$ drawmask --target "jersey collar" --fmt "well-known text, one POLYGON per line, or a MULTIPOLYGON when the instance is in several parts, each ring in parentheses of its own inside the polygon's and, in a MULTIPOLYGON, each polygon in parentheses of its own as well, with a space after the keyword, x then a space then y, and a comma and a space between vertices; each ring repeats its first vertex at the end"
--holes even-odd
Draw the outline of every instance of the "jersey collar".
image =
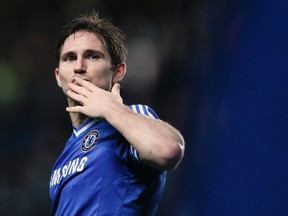
POLYGON ((79 128, 77 128, 73 126, 73 134, 77 137, 81 134, 87 130, 93 125, 100 120, 98 119, 90 119, 86 120, 79 128))

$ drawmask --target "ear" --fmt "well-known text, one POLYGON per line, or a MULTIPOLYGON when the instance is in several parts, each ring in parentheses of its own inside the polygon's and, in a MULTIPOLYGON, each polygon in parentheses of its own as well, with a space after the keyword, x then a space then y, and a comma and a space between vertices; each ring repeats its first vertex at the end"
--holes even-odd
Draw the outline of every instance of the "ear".
POLYGON ((126 73, 126 64, 123 62, 118 65, 117 65, 114 73, 113 82, 112 80, 114 86, 115 83, 120 83, 123 79, 126 73))
POLYGON ((59 87, 62 87, 62 84, 59 73, 59 68, 56 68, 55 71, 55 75, 57 83, 59 87))

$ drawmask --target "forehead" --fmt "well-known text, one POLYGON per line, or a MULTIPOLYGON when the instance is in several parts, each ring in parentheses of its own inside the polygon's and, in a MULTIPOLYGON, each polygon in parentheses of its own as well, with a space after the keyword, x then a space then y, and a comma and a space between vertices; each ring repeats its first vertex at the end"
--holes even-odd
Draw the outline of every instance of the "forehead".
POLYGON ((89 49, 93 49, 101 51, 107 53, 107 49, 106 47, 101 40, 96 34, 89 32, 82 31, 78 31, 68 36, 64 42, 61 51, 61 53, 69 51, 73 51, 89 49))

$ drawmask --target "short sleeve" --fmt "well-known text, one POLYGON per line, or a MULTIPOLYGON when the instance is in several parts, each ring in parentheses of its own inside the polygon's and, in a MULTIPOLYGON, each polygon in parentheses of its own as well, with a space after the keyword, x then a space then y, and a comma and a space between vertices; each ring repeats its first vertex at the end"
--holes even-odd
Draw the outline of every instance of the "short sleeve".
POLYGON ((148 107, 150 106, 139 104, 135 104, 137 105, 131 105, 130 108, 131 109, 135 112, 146 116, 151 117, 149 118, 159 119, 159 118, 152 108, 148 107))

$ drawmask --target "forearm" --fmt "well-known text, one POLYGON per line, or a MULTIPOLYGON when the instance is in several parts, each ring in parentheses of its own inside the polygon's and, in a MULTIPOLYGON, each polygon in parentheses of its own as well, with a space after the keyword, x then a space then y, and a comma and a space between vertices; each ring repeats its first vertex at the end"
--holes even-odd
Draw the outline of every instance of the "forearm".
POLYGON ((119 104, 119 106, 114 106, 110 108, 106 111, 105 119, 123 135, 126 139, 138 152, 142 162, 157 169, 164 170, 171 170, 175 168, 181 160, 183 156, 184 152, 184 141, 181 135, 178 130, 177 130, 167 123, 163 121, 150 118, 136 113, 131 110, 125 106, 119 104))

